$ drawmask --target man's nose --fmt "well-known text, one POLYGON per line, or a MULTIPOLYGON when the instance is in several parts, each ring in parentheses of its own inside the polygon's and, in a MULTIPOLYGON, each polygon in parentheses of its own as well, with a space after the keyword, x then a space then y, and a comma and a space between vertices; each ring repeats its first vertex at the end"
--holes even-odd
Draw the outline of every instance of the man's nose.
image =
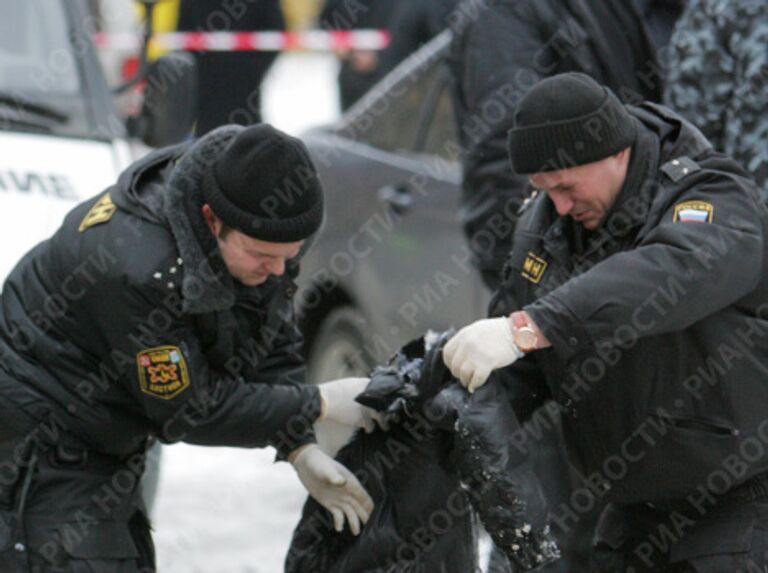
POLYGON ((570 213, 570 212, 573 207, 574 203, 572 199, 568 198, 565 194, 556 192, 550 192, 549 196, 553 203, 559 216, 564 216, 570 213))
POLYGON ((269 262, 268 267, 269 272, 274 275, 278 276, 282 276, 285 271, 285 259, 280 258, 269 262))

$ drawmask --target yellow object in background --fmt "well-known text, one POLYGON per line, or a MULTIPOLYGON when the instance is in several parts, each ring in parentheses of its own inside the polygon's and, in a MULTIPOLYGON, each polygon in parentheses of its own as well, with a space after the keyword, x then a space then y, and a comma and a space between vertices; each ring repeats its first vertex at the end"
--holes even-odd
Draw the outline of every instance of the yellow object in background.
MULTIPOLYGON (((306 30, 312 26, 322 6, 322 0, 280 0, 285 17, 288 30, 295 31, 306 30)), ((153 14, 153 28, 156 33, 171 32, 175 31, 177 26, 179 10, 181 0, 161 0, 155 6, 153 14)), ((149 52, 149 61, 153 60, 166 53, 167 49, 150 45, 149 52)), ((145 11, 143 5, 139 2, 134 2, 138 20, 143 22, 145 18, 145 11)))
POLYGON ((323 4, 322 0, 281 0, 283 10, 285 17, 288 30, 295 31, 305 30, 311 27, 323 4))
MULTIPOLYGON (((161 0, 155 6, 153 13, 153 28, 155 33, 172 32, 176 30, 178 19, 180 0, 161 0)), ((150 43, 148 58, 151 61, 166 53, 167 49, 158 47, 150 43)), ((142 23, 145 18, 145 11, 143 5, 139 2, 135 2, 138 18, 142 23)))

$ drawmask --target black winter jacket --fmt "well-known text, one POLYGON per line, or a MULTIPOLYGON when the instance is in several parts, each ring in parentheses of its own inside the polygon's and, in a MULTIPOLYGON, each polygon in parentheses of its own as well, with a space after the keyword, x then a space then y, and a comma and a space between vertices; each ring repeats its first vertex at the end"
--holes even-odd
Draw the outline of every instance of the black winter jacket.
POLYGON ((68 434, 94 450, 109 454, 124 454, 139 448, 149 434, 168 442, 253 447, 276 445, 282 453, 313 440, 311 425, 319 413, 318 389, 304 384, 304 364, 299 352, 302 341, 294 320, 292 304, 294 268, 281 278, 271 277, 265 284, 249 289, 232 280, 201 215, 199 183, 203 167, 235 132, 224 127, 217 138, 158 151, 130 167, 113 187, 73 209, 55 235, 29 252, 13 270, 3 288, 0 313, 0 407, 39 421, 53 416, 68 434))
POLYGON ((391 41, 389 45, 381 54, 381 63, 378 76, 383 77, 409 56, 441 32, 447 28, 450 23, 453 11, 461 0, 422 0, 418 2, 401 2, 393 9, 391 24, 391 41))
POLYGON ((453 378, 442 360, 442 347, 452 334, 452 330, 439 336, 433 333, 405 345, 386 366, 374 369, 369 386, 356 400, 385 414, 391 425, 389 432, 357 433, 335 458, 356 474, 377 505, 359 537, 334 531, 328 512, 309 497, 286 558, 285 573, 465 573, 476 570, 476 543, 471 506, 498 547, 514 565, 514 571, 536 570, 560 558, 548 525, 546 503, 527 456, 509 437, 522 432, 501 388, 490 383, 471 395, 453 378))
POLYGON ((488 0, 486 8, 478 13, 478 2, 470 0, 456 10, 456 37, 451 48, 450 65, 455 83, 455 107, 463 155, 464 175, 461 218, 468 238, 481 234, 476 242, 470 242, 477 264, 489 286, 498 287, 498 274, 511 247, 512 229, 517 219, 516 214, 525 197, 527 179, 512 172, 508 157, 506 132, 513 126, 513 116, 519 98, 543 78, 570 71, 586 73, 628 102, 661 101, 662 80, 654 48, 643 24, 643 19, 632 1, 622 0, 488 0), (494 241, 494 249, 486 248, 490 240, 494 241))
POLYGON ((546 194, 538 194, 524 210, 514 237, 515 246, 505 266, 503 287, 492 302, 491 313, 498 316, 524 307, 551 342, 553 348, 537 351, 502 372, 503 378, 547 391, 562 406, 566 439, 572 458, 599 492, 621 502, 673 502, 704 489, 722 488, 724 478, 735 484, 768 469, 768 458, 752 451, 768 440, 768 254, 768 215, 751 180, 735 162, 714 150, 695 127, 667 108, 648 103, 629 108, 639 127, 625 184, 601 228, 589 234, 569 217, 558 217, 546 194))
MULTIPOLYGON (((326 0, 322 10, 318 17, 317 23, 320 28, 330 30, 379 29, 389 31, 392 22, 392 18, 399 5, 410 1, 408 0, 326 0)), ((341 61, 338 77, 342 110, 346 110, 363 96, 375 83, 379 78, 380 71, 378 67, 369 71, 356 70, 349 58, 344 57, 341 61)))
MULTIPOLYGON (((273 51, 194 51, 198 69, 197 110, 195 133, 200 136, 219 126, 232 123, 247 125, 261 122, 261 97, 262 83, 279 52, 273 51)), ((279 0, 268 0, 223 2, 219 0, 183 0, 179 5, 177 27, 179 31, 195 32, 240 31, 280 31, 287 28, 279 0)))

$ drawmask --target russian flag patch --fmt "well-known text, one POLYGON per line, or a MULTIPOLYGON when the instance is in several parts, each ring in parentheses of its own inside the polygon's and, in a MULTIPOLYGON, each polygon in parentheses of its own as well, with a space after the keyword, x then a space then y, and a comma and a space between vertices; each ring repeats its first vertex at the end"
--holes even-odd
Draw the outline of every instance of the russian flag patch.
POLYGON ((712 204, 704 201, 687 201, 675 205, 673 218, 673 222, 688 222, 711 223, 713 219, 714 209, 712 204))

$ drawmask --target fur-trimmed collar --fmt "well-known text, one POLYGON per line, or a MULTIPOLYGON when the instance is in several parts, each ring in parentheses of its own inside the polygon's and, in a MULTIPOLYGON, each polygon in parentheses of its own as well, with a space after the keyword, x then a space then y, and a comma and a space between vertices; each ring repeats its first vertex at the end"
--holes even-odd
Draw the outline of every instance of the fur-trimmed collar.
POLYGON ((298 273, 298 262, 311 247, 314 237, 308 237, 295 260, 289 261, 284 277, 272 277, 265 283, 256 287, 243 287, 232 278, 220 253, 217 241, 210 231, 202 215, 203 196, 202 187, 203 173, 243 127, 231 125, 216 129, 194 143, 156 151, 141 160, 120 176, 113 199, 119 206, 139 217, 166 226, 173 236, 184 270, 181 284, 182 312, 189 314, 199 314, 230 309, 234 304, 236 298, 245 296, 251 299, 259 299, 280 284, 292 283, 298 273))
POLYGON ((178 247, 184 267, 184 275, 181 288, 184 312, 196 314, 228 309, 232 307, 235 301, 234 282, 220 254, 216 240, 207 226, 202 214, 203 199, 201 185, 203 172, 242 128, 234 126, 225 126, 214 131, 192 145, 181 157, 171 172, 164 195, 165 200, 163 210, 178 247))

